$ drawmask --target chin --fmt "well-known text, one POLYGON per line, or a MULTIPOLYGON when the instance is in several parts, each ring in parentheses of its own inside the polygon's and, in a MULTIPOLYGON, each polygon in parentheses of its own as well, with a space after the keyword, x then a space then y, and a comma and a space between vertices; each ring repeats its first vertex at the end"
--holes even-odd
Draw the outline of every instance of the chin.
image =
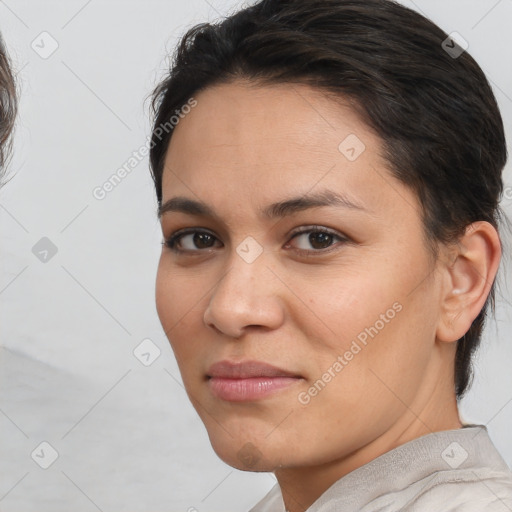
POLYGON ((271 453, 266 454, 261 448, 262 443, 247 441, 231 438, 227 435, 220 441, 210 437, 210 441, 215 452, 220 459, 227 464, 232 467, 242 471, 257 472, 272 472, 278 464, 273 458, 272 452, 279 453, 279 450, 264 450, 271 453), (268 459, 265 455, 269 455, 268 459))

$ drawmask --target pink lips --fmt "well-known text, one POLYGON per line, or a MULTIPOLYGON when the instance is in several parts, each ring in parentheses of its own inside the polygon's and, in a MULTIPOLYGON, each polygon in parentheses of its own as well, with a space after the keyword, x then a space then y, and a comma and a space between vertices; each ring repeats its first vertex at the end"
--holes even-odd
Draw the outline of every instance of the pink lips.
POLYGON ((233 363, 229 361, 221 361, 212 365, 208 371, 208 384, 212 393, 219 398, 228 401, 252 401, 266 397, 301 380, 301 376, 259 361, 247 361, 240 363, 233 363))

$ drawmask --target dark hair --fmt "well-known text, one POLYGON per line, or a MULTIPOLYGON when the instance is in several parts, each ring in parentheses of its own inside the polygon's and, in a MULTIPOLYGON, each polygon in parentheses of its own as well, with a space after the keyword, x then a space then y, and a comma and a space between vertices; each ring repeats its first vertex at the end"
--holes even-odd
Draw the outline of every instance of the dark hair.
POLYGON ((16 115, 17 107, 16 90, 14 78, 11 70, 10 63, 1 35, 0 36, 0 185, 4 168, 10 148, 10 138, 14 125, 16 115))
MULTIPOLYGON (((380 136, 391 173, 416 193, 420 201, 427 243, 436 257, 439 242, 447 243, 456 242, 470 223, 481 220, 491 223, 496 229, 503 215, 499 206, 503 188, 501 173, 508 157, 502 119, 493 93, 484 73, 472 57, 435 24, 416 12, 389 0, 261 0, 216 23, 202 23, 192 28, 184 35, 174 54, 169 73, 153 92, 154 122, 150 154, 150 164, 159 206, 162 199, 162 177, 166 152, 172 135, 168 120, 191 96, 212 85, 243 79, 259 84, 296 83, 307 84, 341 99, 349 99, 366 124, 380 136), (459 50, 460 56, 449 51, 450 47, 459 50)), ((468 388, 472 378, 471 358, 479 344, 488 304, 494 309, 494 282, 485 305, 467 333, 458 341, 455 366, 455 392, 459 400, 468 388)))

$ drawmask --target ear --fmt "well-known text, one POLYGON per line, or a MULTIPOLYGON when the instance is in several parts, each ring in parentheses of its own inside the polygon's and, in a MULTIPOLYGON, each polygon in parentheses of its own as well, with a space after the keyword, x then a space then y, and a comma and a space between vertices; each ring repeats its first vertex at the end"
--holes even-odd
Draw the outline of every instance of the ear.
POLYGON ((490 223, 483 221, 478 221, 467 226, 465 233, 454 247, 449 250, 450 262, 442 267, 444 275, 440 316, 436 334, 438 339, 445 342, 457 341, 469 330, 473 321, 478 315, 483 307, 488 296, 499 266, 501 255, 501 245, 498 233, 490 223))

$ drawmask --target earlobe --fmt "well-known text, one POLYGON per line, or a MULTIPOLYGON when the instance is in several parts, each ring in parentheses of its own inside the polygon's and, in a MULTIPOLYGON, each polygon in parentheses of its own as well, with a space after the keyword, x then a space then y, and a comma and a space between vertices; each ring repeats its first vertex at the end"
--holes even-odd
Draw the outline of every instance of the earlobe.
POLYGON ((445 273, 445 285, 442 292, 440 317, 436 334, 438 339, 445 342, 458 341, 469 329, 473 321, 481 311, 488 296, 497 273, 501 256, 501 245, 498 233, 490 223, 483 221, 479 221, 467 226, 465 233, 451 253, 451 263, 442 268, 445 273))

